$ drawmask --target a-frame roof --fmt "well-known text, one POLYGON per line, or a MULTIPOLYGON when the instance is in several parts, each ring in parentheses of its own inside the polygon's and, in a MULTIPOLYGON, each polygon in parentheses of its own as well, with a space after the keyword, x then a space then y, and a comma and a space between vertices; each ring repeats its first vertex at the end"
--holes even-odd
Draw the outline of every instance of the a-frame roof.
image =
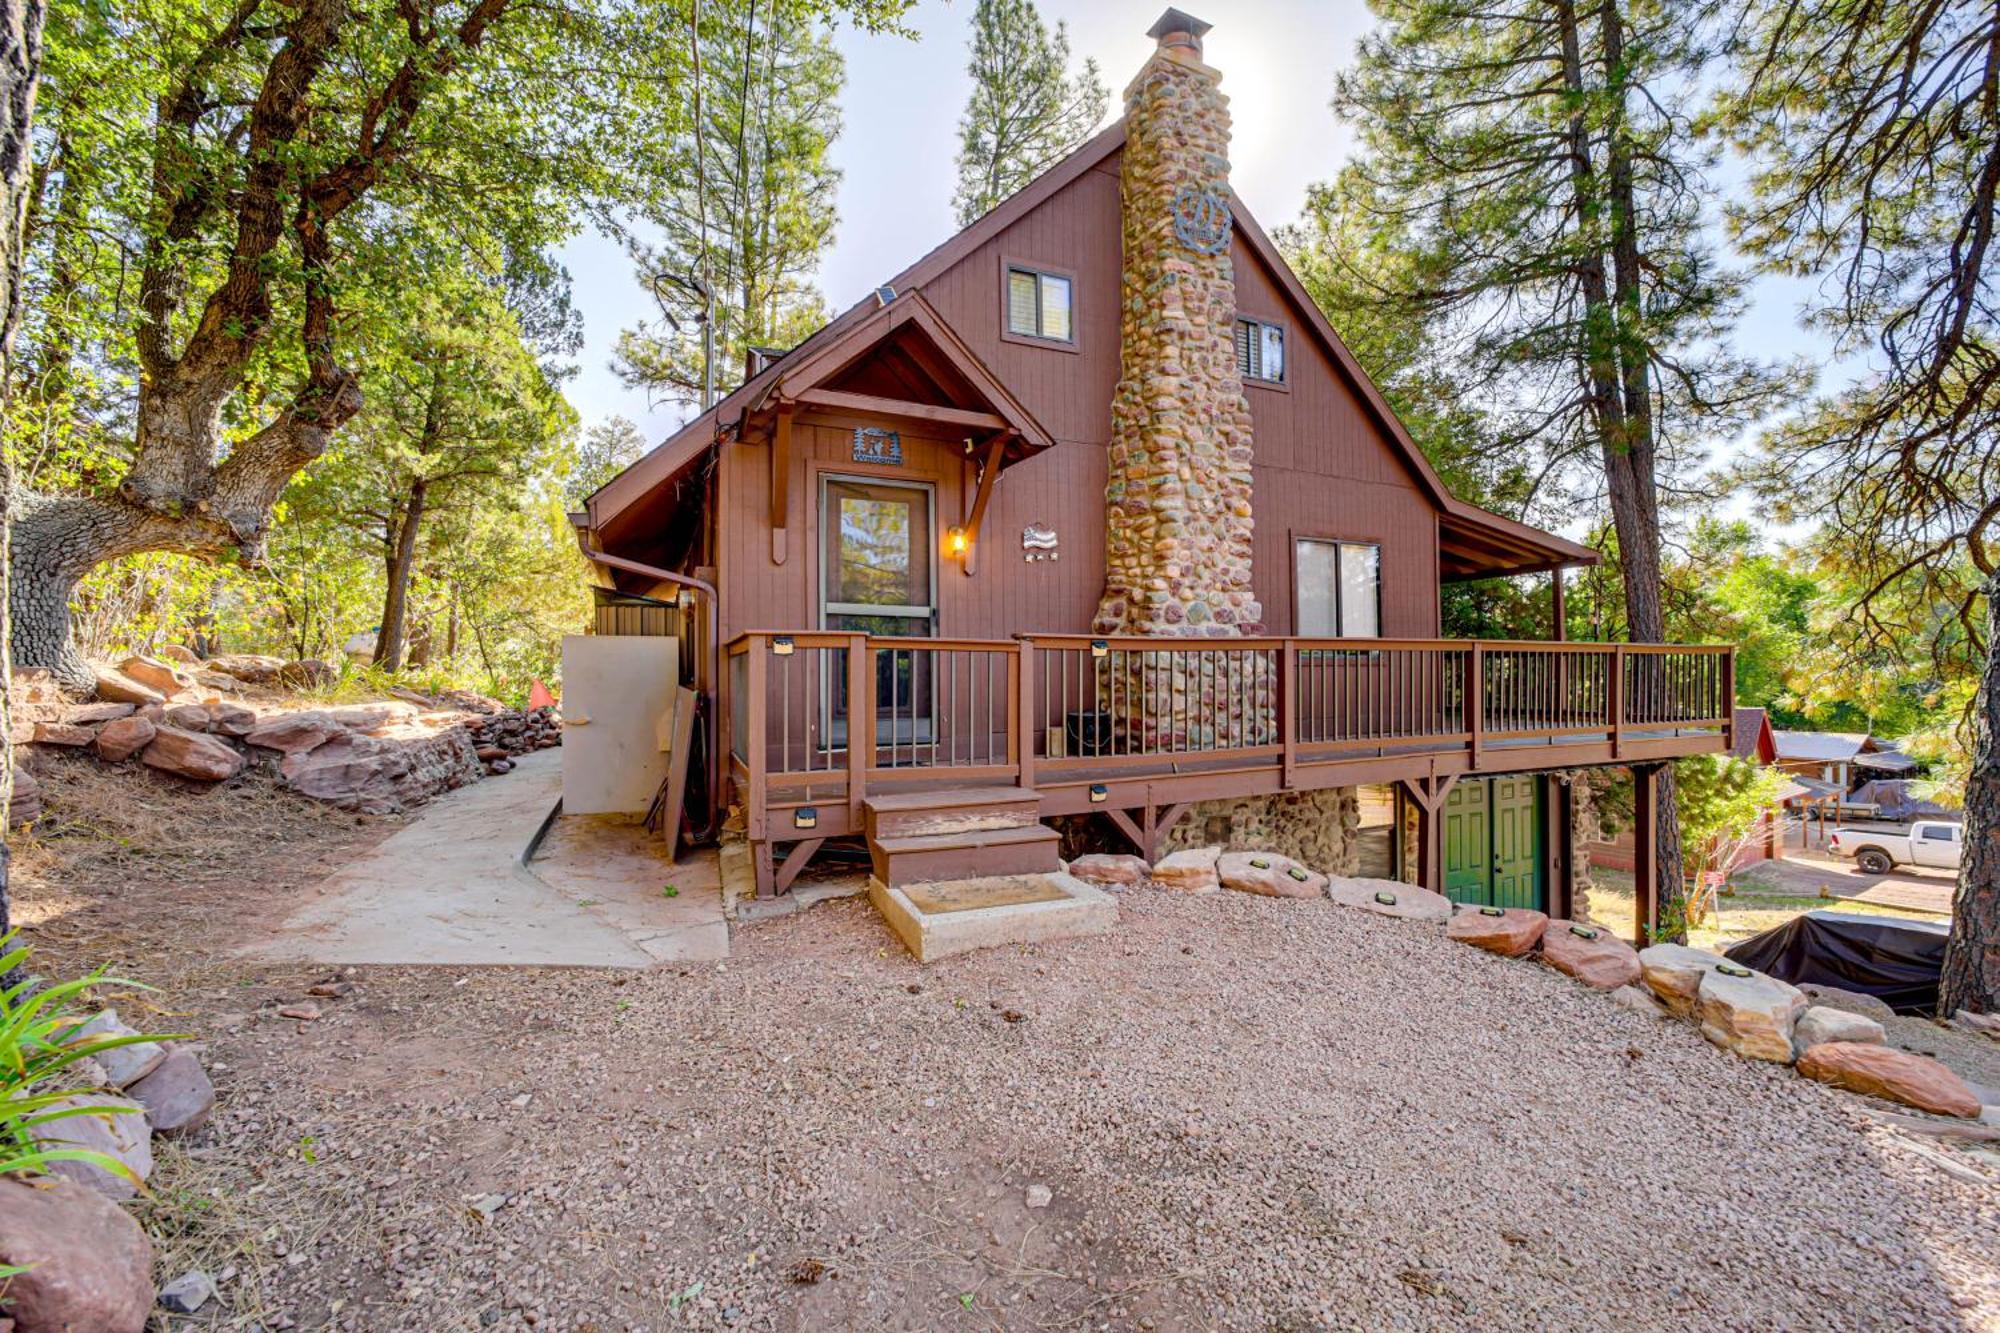
MULTIPOLYGON (((650 491, 677 476, 714 442, 726 438, 799 367, 831 353, 865 322, 898 305, 1065 188, 1123 148, 1127 129, 1121 118, 1057 164, 889 280, 876 292, 834 318, 776 363, 764 369, 592 495, 586 503, 586 525, 599 529, 650 491)), ((1276 278, 1290 303, 1358 396, 1420 488, 1440 512, 1440 576, 1448 581, 1598 563, 1597 551, 1454 497, 1275 245, 1239 201, 1233 211, 1236 232, 1276 278)))

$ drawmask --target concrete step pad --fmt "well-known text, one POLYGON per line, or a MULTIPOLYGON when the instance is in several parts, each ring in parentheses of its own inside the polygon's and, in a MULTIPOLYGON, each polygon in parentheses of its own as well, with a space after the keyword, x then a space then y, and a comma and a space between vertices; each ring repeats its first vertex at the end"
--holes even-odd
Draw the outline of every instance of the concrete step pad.
POLYGON ((892 887, 878 878, 870 880, 869 897, 890 927, 921 963, 983 948, 1032 943, 1106 932, 1116 924, 1117 906, 1112 896, 1067 874, 1057 873, 982 877, 892 887))

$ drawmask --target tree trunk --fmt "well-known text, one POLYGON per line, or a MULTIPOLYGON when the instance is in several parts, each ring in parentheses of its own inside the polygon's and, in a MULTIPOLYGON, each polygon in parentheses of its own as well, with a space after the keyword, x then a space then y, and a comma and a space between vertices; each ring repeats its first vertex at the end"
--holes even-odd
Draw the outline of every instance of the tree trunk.
POLYGON ((102 562, 149 550, 178 550, 193 553, 211 553, 224 543, 195 524, 154 515, 115 498, 42 496, 23 492, 15 496, 11 545, 12 577, 8 591, 13 659, 21 664, 48 667, 66 689, 87 693, 95 688, 95 676, 77 650, 70 634, 70 599, 77 582, 102 562))
POLYGON ((1985 590, 1988 606, 1985 662, 1975 702, 1973 755, 1964 800, 1964 846, 1940 988, 1939 1016, 1948 1017, 1960 1008, 1986 1014, 2000 1013, 2000 572, 1988 578, 1985 590))
MULTIPOLYGON (((1602 0, 1597 15, 1610 114, 1604 144, 1605 166, 1602 201, 1609 216, 1609 246, 1613 284, 1607 322, 1592 339, 1610 354, 1605 360, 1617 369, 1615 387, 1593 376, 1599 391, 1615 394, 1618 406, 1599 434, 1604 470, 1618 540, 1630 642, 1657 643, 1665 641, 1650 350, 1644 331, 1644 295, 1633 165, 1633 146, 1627 134, 1623 20, 1618 0, 1602 0)), ((1684 943, 1686 907, 1674 773, 1670 765, 1660 774, 1655 843, 1662 937, 1684 943)), ((1588 142, 1581 121, 1573 122, 1573 138, 1588 142)), ((1635 658, 1641 672, 1650 664, 1635 658)))
MULTIPOLYGON (((23 246, 32 173, 32 122, 42 56, 45 12, 42 0, 0 0, 0 422, 10 406, 14 377, 13 348, 23 308, 20 286, 23 246)), ((13 750, 11 738, 11 656, 7 647, 11 627, 8 606, 13 585, 11 552, 16 505, 12 431, 0 431, 0 939, 11 930, 10 851, 6 841, 13 790, 13 750)))
POLYGON ((374 661, 390 671, 401 670, 406 638, 408 590, 413 567, 419 527, 424 511, 427 482, 422 476, 411 481, 403 509, 401 522, 387 560, 385 598, 374 661))

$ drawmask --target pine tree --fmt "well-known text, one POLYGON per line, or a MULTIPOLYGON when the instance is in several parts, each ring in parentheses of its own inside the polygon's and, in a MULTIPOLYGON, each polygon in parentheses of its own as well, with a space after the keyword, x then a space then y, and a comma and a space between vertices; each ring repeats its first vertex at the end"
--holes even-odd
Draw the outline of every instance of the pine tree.
POLYGON ((666 318, 659 324, 622 333, 615 355, 622 377, 670 402, 699 403, 704 385, 701 300, 691 281, 708 288, 714 335, 713 383, 720 394, 741 381, 752 349, 792 347, 826 320, 825 304, 812 278, 837 228, 835 196, 841 175, 828 158, 841 127, 838 103, 846 68, 818 11, 791 0, 712 0, 701 7, 701 27, 688 36, 700 59, 699 120, 673 145, 672 186, 644 218, 659 240, 632 246, 640 280, 660 298, 666 318))
POLYGON ((2000 260, 2000 14, 1990 2, 1752 0, 1737 32, 1736 67, 1716 108, 1717 122, 1752 160, 1751 195, 1731 216, 1739 243, 1775 271, 1821 279, 1811 319, 1865 365, 1866 377, 1770 433, 1756 479, 1781 516, 1818 521, 1816 547, 1854 593, 1831 638, 1854 661, 1926 644, 1940 681, 1965 692, 1972 759, 1965 789, 1965 847, 1942 979, 1940 1009, 2000 1012, 2000 447, 2000 260))
POLYGON ((1103 120, 1110 97, 1094 60, 1087 58, 1075 76, 1069 74, 1070 51, 1066 25, 1058 22, 1051 34, 1032 0, 978 0, 974 13, 969 70, 974 87, 961 123, 962 146, 957 161, 959 181, 954 201, 961 227, 1012 195, 1085 141, 1103 120))
MULTIPOLYGON (((1359 125, 1367 152, 1359 164, 1360 198, 1409 233, 1422 263, 1401 295, 1451 332, 1470 379, 1528 421, 1537 467, 1583 475, 1600 487, 1613 518, 1631 640, 1662 641, 1662 491, 1682 484, 1703 442, 1725 435, 1773 404, 1785 380, 1729 355, 1721 344, 1740 301, 1740 279, 1716 266, 1705 232, 1708 157, 1691 134, 1686 104, 1706 65, 1701 14, 1690 2, 1643 6, 1615 0, 1585 9, 1568 0, 1516 12, 1453 0, 1375 0, 1382 27, 1363 41, 1359 66, 1340 80, 1336 105, 1359 125)), ((1663 935, 1679 935, 1681 860, 1669 769, 1663 777, 1657 843, 1663 935)))

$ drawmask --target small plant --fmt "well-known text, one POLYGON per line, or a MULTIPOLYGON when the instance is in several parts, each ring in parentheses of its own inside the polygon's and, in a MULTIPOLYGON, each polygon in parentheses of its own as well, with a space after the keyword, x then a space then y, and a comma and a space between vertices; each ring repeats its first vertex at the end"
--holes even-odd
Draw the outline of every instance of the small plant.
POLYGON ((114 1110, 108 1106, 65 1105, 75 1094, 50 1087, 61 1071, 86 1058, 117 1047, 158 1040, 144 1035, 83 1037, 73 1035, 87 1019, 77 1011, 78 1000, 95 986, 112 984, 146 990, 135 983, 108 977, 102 971, 33 992, 34 979, 23 968, 30 950, 12 947, 17 931, 0 936, 0 979, 12 978, 11 984, 0 985, 0 1176, 44 1173, 50 1164, 67 1160, 88 1162, 141 1183, 120 1161, 90 1149, 42 1147, 36 1129, 59 1119, 114 1110))
POLYGON ((680 892, 677 886, 672 884, 667 884, 662 890, 662 897, 669 899, 677 898, 680 892))

